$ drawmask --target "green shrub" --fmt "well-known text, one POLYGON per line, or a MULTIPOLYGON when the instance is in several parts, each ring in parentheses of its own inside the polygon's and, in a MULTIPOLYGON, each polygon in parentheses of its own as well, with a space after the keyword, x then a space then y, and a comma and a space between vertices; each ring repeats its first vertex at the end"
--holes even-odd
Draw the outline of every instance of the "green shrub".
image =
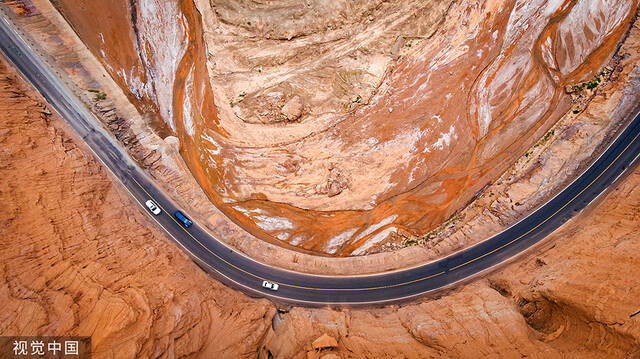
POLYGON ((94 101, 99 101, 104 100, 107 98, 107 94, 105 92, 96 90, 88 90, 93 93, 94 93, 94 101))

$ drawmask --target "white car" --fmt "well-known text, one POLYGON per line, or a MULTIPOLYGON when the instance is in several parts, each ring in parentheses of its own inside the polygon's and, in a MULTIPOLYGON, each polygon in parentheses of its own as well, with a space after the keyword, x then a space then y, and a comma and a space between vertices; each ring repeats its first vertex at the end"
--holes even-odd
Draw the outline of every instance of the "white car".
POLYGON ((160 208, 151 200, 147 200, 145 203, 146 207, 155 215, 159 215, 161 212, 160 208))
POLYGON ((271 290, 276 291, 278 290, 279 286, 278 284, 267 281, 263 281, 262 283, 262 287, 267 288, 271 290))

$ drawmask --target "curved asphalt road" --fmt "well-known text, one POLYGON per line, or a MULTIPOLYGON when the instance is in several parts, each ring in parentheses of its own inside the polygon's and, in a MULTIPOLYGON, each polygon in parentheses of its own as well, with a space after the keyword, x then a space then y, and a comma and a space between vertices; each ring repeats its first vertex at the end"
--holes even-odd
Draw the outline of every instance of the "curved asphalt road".
POLYGON ((280 301, 302 305, 386 303, 410 298, 433 291, 469 278, 519 254, 543 239, 584 207, 617 179, 624 170, 635 163, 640 151, 640 114, 636 117, 592 166, 569 186, 549 202, 512 227, 481 243, 437 261, 409 269, 374 275, 358 276, 322 276, 293 272, 264 265, 236 252, 214 238, 196 223, 188 229, 184 228, 170 215, 178 209, 129 158, 101 127, 98 120, 85 107, 61 82, 51 70, 14 30, 4 18, 0 18, 0 47, 6 56, 84 140, 94 153, 119 180, 140 204, 151 198, 162 207, 164 213, 154 218, 194 259, 199 265, 225 282, 236 287, 253 296, 265 296, 280 301), (260 287, 263 279, 279 283, 281 288, 276 292, 260 287))

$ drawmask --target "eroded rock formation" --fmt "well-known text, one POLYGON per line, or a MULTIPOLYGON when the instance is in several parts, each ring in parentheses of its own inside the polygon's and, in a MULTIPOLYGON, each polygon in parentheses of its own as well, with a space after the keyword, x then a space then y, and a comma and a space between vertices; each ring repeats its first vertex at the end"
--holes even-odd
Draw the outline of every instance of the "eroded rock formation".
POLYGON ((533 253, 489 276, 446 293, 441 293, 420 303, 369 310, 340 310, 295 308, 285 313, 279 313, 261 349, 264 358, 270 354, 277 358, 320 358, 324 355, 333 354, 341 358, 473 358, 484 357, 507 358, 511 357, 558 358, 634 358, 640 354, 640 307, 635 299, 640 293, 639 281, 635 275, 640 269, 640 258, 636 249, 640 242, 640 185, 640 169, 636 171, 616 187, 596 206, 591 207, 550 237, 537 254, 533 253), (337 347, 318 350, 312 343, 325 333, 338 341, 337 347))
POLYGON ((0 59, 0 179, 0 262, 0 335, 86 335, 92 337, 94 358, 123 358, 200 355, 204 357, 233 358, 251 355, 270 326, 276 308, 266 300, 252 300, 212 280, 158 230, 132 199, 107 176, 106 171, 57 116, 51 113, 15 73, 7 71, 7 64, 0 59))
POLYGON ((177 135, 184 160, 212 201, 251 233, 269 241, 334 255, 364 254, 400 231, 415 236, 424 234, 459 210, 478 192, 527 151, 572 106, 566 87, 589 80, 602 71, 631 23, 637 8, 636 0, 526 1, 330 2, 279 2, 251 3, 231 1, 119 1, 112 3, 54 0, 79 35, 141 109, 156 113, 158 131, 177 135), (105 21, 95 24, 88 14, 108 14, 105 21))
POLYGON ((380 308, 342 310, 291 308, 278 313, 268 301, 251 299, 223 286, 205 274, 154 226, 139 207, 107 177, 106 172, 62 121, 0 60, 0 197, 0 317, 0 335, 92 335, 94 358, 178 357, 225 358, 337 358, 474 358, 481 357, 600 358, 633 358, 640 352, 640 318, 638 305, 640 257, 636 249, 640 246, 640 169, 636 171, 548 240, 545 246, 485 278, 409 305, 380 308))

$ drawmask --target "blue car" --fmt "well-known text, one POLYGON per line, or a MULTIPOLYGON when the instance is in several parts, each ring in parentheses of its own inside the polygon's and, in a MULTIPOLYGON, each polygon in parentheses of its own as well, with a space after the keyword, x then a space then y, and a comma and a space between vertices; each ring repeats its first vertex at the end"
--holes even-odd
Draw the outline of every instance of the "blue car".
POLYGON ((180 211, 176 211, 174 214, 174 215, 182 224, 186 229, 192 225, 192 221, 188 218, 181 212, 180 211))

